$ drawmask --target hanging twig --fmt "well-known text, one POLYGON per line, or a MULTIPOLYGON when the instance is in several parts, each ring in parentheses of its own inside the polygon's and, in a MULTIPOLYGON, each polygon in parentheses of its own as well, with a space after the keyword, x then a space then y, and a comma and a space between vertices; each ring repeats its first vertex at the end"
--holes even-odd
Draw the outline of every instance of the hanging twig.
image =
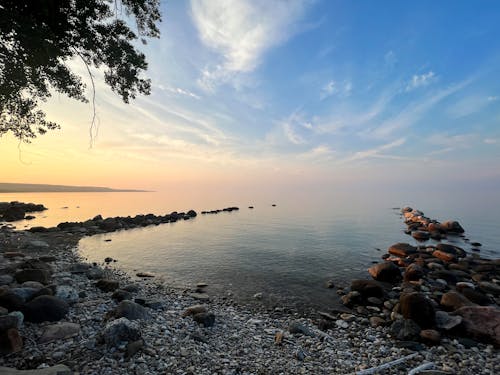
POLYGON ((371 375, 376 373, 382 370, 384 370, 397 365, 406 361, 413 358, 418 355, 418 353, 414 353, 398 359, 381 365, 364 370, 356 372, 356 375, 371 375))
POLYGON ((95 83, 89 66, 79 51, 74 48, 72 48, 76 54, 80 57, 84 64, 86 68, 90 78, 92 86, 92 107, 93 113, 92 120, 91 124, 89 128, 89 137, 90 135, 89 149, 93 149, 92 148, 95 143, 95 139, 97 138, 98 128, 96 122, 96 116, 97 118, 96 109, 95 98, 96 96, 95 83))

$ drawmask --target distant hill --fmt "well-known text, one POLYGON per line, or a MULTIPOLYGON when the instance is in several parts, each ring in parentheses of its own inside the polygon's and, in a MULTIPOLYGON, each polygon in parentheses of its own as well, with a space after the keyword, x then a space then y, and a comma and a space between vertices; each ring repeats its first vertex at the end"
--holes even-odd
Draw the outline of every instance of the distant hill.
POLYGON ((0 193, 9 193, 32 192, 146 192, 146 190, 117 189, 114 189, 105 187, 83 186, 50 185, 46 184, 32 184, 10 183, 0 183, 0 193))

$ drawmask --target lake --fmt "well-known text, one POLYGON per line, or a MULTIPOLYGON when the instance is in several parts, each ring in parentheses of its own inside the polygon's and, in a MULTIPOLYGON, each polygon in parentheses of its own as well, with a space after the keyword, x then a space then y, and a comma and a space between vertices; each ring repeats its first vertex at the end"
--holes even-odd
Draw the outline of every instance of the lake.
MULTIPOLYGON (((83 238, 78 245, 82 255, 92 261, 101 262, 109 256, 117 260, 116 266, 134 275, 138 271, 152 272, 171 285, 182 288, 192 287, 199 282, 208 283, 208 293, 230 294, 240 302, 254 302, 253 294, 262 293, 264 302, 273 306, 328 308, 337 306, 338 298, 334 289, 326 289, 325 284, 330 279, 338 286, 348 286, 351 279, 368 277, 366 269, 384 253, 391 244, 401 241, 415 243, 413 239, 403 233, 404 226, 397 207, 408 205, 421 210, 429 217, 442 221, 449 219, 459 220, 471 240, 483 243, 481 254, 485 257, 500 257, 500 239, 499 222, 496 215, 500 206, 500 197, 496 194, 448 193, 444 195, 414 194, 405 198, 404 194, 367 194, 360 192, 339 191, 311 195, 306 192, 253 199, 212 195, 152 192, 136 193, 34 193, 0 194, 0 201, 18 200, 26 202, 43 203, 49 210, 35 215, 37 219, 15 223, 19 229, 36 225, 51 226, 63 221, 82 221, 100 214, 104 216, 124 216, 145 213, 164 214, 174 211, 197 210, 198 216, 192 220, 83 238), (241 210, 201 216, 200 211, 222 208, 237 205, 241 210)), ((468 244, 459 244, 469 251, 468 244)))

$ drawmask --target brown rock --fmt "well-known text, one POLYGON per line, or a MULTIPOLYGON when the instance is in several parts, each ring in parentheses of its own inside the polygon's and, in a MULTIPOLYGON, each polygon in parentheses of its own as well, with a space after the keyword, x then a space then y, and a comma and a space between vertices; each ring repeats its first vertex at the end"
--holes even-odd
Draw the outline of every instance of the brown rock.
POLYGON ((455 260, 455 255, 439 250, 435 250, 432 254, 433 256, 446 262, 451 262, 455 260))
POLYGON ((370 324, 371 326, 375 328, 379 326, 382 326, 386 324, 386 321, 382 318, 378 316, 373 316, 369 318, 370 324))
POLYGON ((401 272, 399 268, 394 263, 390 262, 385 262, 383 263, 376 264, 369 268, 368 271, 372 277, 376 280, 384 282, 395 283, 401 280, 401 272))
POLYGON ((453 311, 462 307, 466 306, 470 306, 475 305, 463 295, 454 291, 451 291, 444 294, 441 298, 440 303, 446 310, 453 311))
POLYGON ((41 343, 46 343, 59 340, 78 335, 80 331, 80 325, 75 323, 65 322, 46 326, 39 341, 41 343))
POLYGON ((27 281, 34 281, 39 282, 43 284, 48 284, 50 279, 50 274, 47 270, 39 269, 23 269, 15 273, 14 277, 19 284, 21 284, 27 281))
POLYGON ((355 279, 351 281, 351 290, 359 292, 364 298, 373 297, 382 298, 384 294, 382 286, 378 281, 372 280, 355 279))
POLYGON ((466 332, 468 334, 473 338, 480 341, 493 343, 495 346, 500 347, 500 309, 496 307, 484 306, 467 306, 456 310, 455 314, 462 316, 463 320, 462 322, 466 332))
POLYGON ((427 299, 425 295, 417 292, 413 292, 415 293, 402 294, 400 300, 400 310, 402 314, 405 319, 410 319, 416 322, 420 327, 425 328, 429 328, 433 326, 435 321, 435 311, 431 301, 427 299))
POLYGON ((397 243, 389 247, 388 252, 393 255, 395 255, 401 257, 405 257, 411 254, 413 254, 417 252, 417 248, 407 243, 397 243))
POLYGON ((185 317, 201 313, 207 312, 206 306, 202 305, 194 305, 189 307, 183 312, 182 317, 185 317))
POLYGON ((421 339, 425 341, 430 343, 437 344, 441 341, 441 336, 439 332, 435 330, 431 329, 421 330, 420 335, 421 339))
POLYGON ((21 351, 23 344, 21 336, 16 328, 10 328, 4 332, 0 332, 0 353, 5 354, 17 352, 21 351))
POLYGON ((460 224, 456 221, 444 221, 441 226, 445 231, 453 233, 464 233, 464 230, 460 224))
POLYGON ((419 280, 423 277, 424 273, 423 268, 419 265, 415 263, 411 263, 405 270, 404 277, 404 281, 415 281, 419 280))
POLYGON ((430 233, 425 231, 419 230, 412 232, 412 237, 419 241, 427 241, 430 237, 430 233))

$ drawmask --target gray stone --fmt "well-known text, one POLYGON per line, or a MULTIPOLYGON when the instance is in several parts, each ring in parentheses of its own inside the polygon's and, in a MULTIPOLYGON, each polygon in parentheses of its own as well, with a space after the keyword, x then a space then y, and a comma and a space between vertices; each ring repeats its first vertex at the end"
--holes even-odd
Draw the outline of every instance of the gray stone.
POLYGON ((449 330, 459 325, 462 321, 462 317, 457 315, 451 315, 446 312, 442 311, 436 311, 435 319, 436 321, 436 326, 440 329, 449 330))
POLYGON ((14 278, 10 275, 0 275, 0 286, 4 285, 8 285, 12 283, 14 280, 14 278))
POLYGON ((31 299, 37 294, 40 289, 38 289, 27 287, 21 287, 17 288, 14 288, 10 289, 10 292, 18 296, 25 302, 26 302, 31 299))
POLYGON ((139 327, 137 323, 131 321, 124 317, 118 319, 114 320, 107 324, 103 332, 103 339, 107 346, 114 347, 118 346, 122 342, 128 342, 140 340, 141 336, 139 327))
POLYGON ((25 317, 26 321, 34 322, 37 323, 45 321, 56 321, 60 320, 65 317, 69 309, 68 305, 65 301, 53 296, 43 295, 45 296, 40 296, 27 303, 25 309, 25 317))
POLYGON ((56 287, 56 291, 55 296, 65 301, 70 305, 75 303, 79 301, 79 296, 78 291, 74 288, 70 286, 64 285, 60 285, 56 287))
POLYGON ((125 300, 120 302, 118 306, 112 311, 112 315, 117 318, 125 317, 129 320, 146 320, 150 318, 148 311, 142 306, 132 301, 125 300))
POLYGON ((390 330, 391 335, 397 339, 406 341, 411 340, 415 340, 419 338, 421 329, 413 320, 409 319, 404 319, 402 320, 397 320, 391 325, 390 330))
POLYGON ((80 325, 75 323, 63 322, 55 324, 46 326, 39 341, 41 343, 46 343, 63 339, 74 336, 79 334, 80 330, 80 325))
POLYGON ((203 312, 202 313, 198 313, 193 315, 193 320, 207 328, 207 327, 211 327, 214 325, 215 321, 215 316, 213 313, 203 312))
POLYGON ((289 326, 289 332, 293 334, 300 334, 313 337, 315 336, 314 332, 307 327, 305 326, 301 323, 297 321, 292 321, 289 326))

